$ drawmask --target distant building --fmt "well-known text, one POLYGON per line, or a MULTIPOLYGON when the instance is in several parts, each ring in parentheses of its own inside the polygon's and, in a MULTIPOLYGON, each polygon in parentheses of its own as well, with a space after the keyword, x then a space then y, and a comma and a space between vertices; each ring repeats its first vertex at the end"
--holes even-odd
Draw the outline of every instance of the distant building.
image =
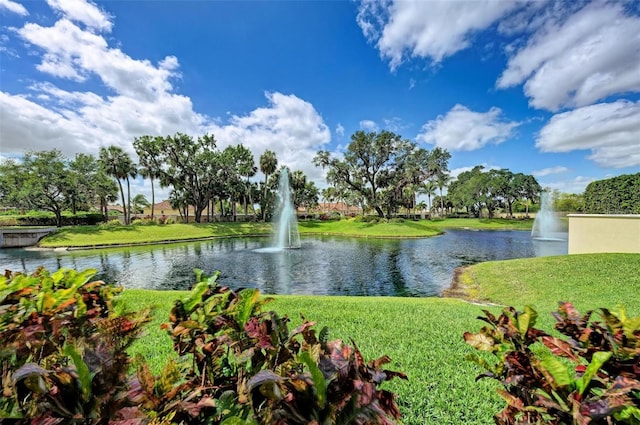
POLYGON ((362 214, 362 209, 357 206, 351 206, 343 202, 326 202, 324 203, 319 203, 317 209, 322 213, 327 213, 329 214, 334 213, 338 213, 342 215, 357 215, 362 214))

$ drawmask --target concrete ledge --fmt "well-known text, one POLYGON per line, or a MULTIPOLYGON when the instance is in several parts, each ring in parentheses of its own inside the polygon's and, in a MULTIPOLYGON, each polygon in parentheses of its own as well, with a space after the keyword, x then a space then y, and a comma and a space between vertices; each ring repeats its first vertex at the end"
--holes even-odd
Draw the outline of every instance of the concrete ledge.
POLYGON ((39 228, 32 228, 24 227, 22 228, 0 228, 0 248, 11 248, 26 247, 35 245, 45 236, 57 230, 57 227, 39 228))
POLYGON ((568 254, 596 253, 640 253, 640 215, 624 214, 617 215, 611 214, 568 214, 569 223, 568 242, 568 254))

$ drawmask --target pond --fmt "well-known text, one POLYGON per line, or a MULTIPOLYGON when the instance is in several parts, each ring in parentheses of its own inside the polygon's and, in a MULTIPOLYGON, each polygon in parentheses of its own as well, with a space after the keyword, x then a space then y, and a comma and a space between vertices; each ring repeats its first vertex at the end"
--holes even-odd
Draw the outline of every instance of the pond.
POLYGON ((414 239, 366 239, 320 236, 301 237, 302 248, 277 252, 259 252, 270 244, 270 238, 233 238, 174 244, 93 250, 65 251, 10 249, 0 249, 0 268, 30 273, 41 265, 51 271, 66 267, 81 270, 92 268, 99 270, 98 279, 121 284, 126 288, 140 288, 164 290, 189 289, 194 281, 193 269, 198 268, 211 275, 216 269, 221 271, 219 282, 232 288, 255 287, 267 294, 343 295, 356 296, 405 296, 414 297, 437 296, 450 285, 454 268, 483 261, 567 254, 567 242, 534 241, 527 231, 480 231, 450 230, 438 237, 414 239))

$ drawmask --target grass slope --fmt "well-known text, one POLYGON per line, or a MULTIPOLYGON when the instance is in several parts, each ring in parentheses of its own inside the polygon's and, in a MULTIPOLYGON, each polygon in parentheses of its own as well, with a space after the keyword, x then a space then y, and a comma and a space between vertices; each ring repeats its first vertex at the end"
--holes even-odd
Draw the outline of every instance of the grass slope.
POLYGON ((630 315, 640 316, 640 254, 582 254, 578 255, 545 257, 479 263, 465 269, 461 278, 469 288, 475 299, 486 300, 503 305, 511 305, 521 309, 528 304, 537 309, 545 323, 554 323, 548 313, 556 310, 559 301, 570 301, 582 312, 602 307, 613 308, 622 304, 630 315))

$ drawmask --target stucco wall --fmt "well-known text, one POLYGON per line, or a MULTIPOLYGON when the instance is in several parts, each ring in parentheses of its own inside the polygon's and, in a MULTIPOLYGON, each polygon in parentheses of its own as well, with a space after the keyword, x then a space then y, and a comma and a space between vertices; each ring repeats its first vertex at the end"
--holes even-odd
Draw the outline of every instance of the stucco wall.
POLYGON ((597 253, 640 253, 640 215, 603 215, 569 214, 568 254, 597 253))

